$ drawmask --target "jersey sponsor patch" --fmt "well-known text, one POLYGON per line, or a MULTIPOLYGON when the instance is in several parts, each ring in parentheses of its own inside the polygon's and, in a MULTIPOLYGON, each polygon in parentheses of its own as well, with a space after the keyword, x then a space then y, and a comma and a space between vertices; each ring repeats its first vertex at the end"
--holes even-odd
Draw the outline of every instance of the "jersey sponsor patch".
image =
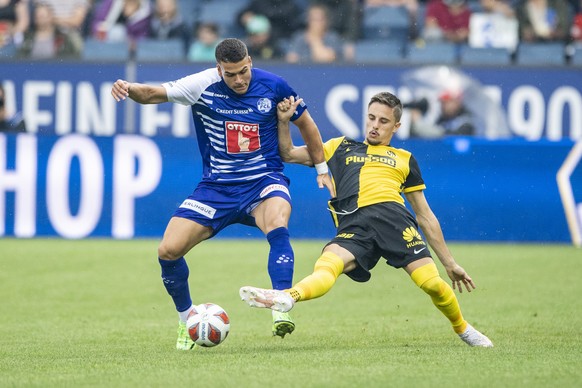
POLYGON ((290 198, 290 194, 288 190, 284 185, 276 184, 271 184, 266 187, 262 190, 260 194, 260 198, 262 198, 274 191, 281 191, 288 195, 290 198))
POLYGON ((246 153, 260 149, 260 139, 259 124, 241 122, 231 121, 226 121, 225 123, 227 143, 227 152, 231 154, 246 153))
POLYGON ((180 206, 180 208, 186 208, 196 212, 205 216, 211 219, 213 219, 217 210, 210 206, 204 204, 195 200, 187 199, 180 206))
MULTIPOLYGON (((421 245, 426 247, 426 243, 423 240, 420 234, 414 227, 410 226, 403 231, 402 238, 407 242, 406 246, 407 248, 416 247, 421 245)), ((415 248, 413 253, 417 254, 425 248, 419 250, 415 248)))

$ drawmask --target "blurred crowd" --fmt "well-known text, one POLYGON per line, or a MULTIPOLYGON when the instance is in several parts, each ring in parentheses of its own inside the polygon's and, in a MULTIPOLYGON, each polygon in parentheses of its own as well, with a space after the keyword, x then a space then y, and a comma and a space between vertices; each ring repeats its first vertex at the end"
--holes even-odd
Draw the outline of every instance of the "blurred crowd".
POLYGON ((291 63, 315 63, 354 62, 356 45, 366 39, 401 39, 405 45, 420 45, 444 41, 481 47, 494 46, 513 51, 520 42, 563 43, 566 55, 578 47, 582 51, 582 0, 104 0, 0 0, 0 57, 40 59, 67 58, 82 58, 85 44, 88 40, 108 42, 126 42, 131 53, 140 42, 146 40, 178 40, 182 43, 184 59, 191 61, 214 61, 214 47, 224 37, 236 37, 245 40, 254 59, 285 61, 291 63), (400 17, 385 17, 386 33, 376 24, 371 28, 367 23, 382 10, 401 10, 400 17), (389 26, 404 23, 404 33, 397 34, 389 26))

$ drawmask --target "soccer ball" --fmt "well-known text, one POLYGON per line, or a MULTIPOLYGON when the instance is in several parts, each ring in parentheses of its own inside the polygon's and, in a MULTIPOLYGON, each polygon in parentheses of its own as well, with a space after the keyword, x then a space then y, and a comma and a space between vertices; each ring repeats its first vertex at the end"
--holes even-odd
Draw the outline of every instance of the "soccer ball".
POLYGON ((224 309, 217 305, 212 303, 206 303, 195 306, 188 316, 187 323, 188 332, 192 340, 198 345, 204 347, 213 347, 223 342, 226 338, 230 330, 230 321, 228 316, 224 309))

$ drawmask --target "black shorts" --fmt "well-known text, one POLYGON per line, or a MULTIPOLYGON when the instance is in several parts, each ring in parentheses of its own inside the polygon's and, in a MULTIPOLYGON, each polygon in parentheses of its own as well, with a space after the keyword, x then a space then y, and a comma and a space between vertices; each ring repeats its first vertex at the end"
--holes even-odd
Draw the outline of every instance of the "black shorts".
POLYGON ((386 260, 387 264, 395 268, 401 268, 416 260, 427 257, 431 257, 428 246, 419 232, 418 225, 414 217, 406 207, 396 202, 385 202, 364 207, 351 214, 338 217, 337 236, 326 245, 335 243, 351 252, 355 256, 357 264, 355 269, 346 274, 355 281, 364 282, 369 280, 371 276, 370 271, 382 257, 386 260))

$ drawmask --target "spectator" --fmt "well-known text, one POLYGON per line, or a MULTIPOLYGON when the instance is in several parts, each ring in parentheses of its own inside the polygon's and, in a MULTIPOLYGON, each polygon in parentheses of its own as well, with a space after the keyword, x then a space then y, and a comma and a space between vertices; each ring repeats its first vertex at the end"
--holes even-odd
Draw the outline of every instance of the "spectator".
POLYGON ((148 0, 103 0, 95 10, 94 19, 92 24, 93 34, 96 38, 103 40, 116 41, 125 41, 129 38, 130 44, 134 49, 135 42, 148 36, 151 14, 151 6, 148 0))
POLYGON ((515 11, 508 0, 480 0, 480 10, 471 14, 470 23, 469 44, 474 47, 494 47, 505 48, 514 53, 519 41, 519 29, 515 11))
POLYGON ((242 9, 237 18, 239 25, 246 30, 246 25, 251 18, 256 15, 262 15, 268 18, 272 26, 271 33, 273 41, 279 43, 287 39, 301 28, 301 18, 303 14, 303 10, 298 5, 295 0, 250 0, 248 6, 242 9))
POLYGON ((37 59, 72 58, 80 56, 80 49, 71 38, 69 35, 61 31, 56 24, 55 17, 52 7, 48 3, 42 2, 38 2, 34 7, 33 13, 34 17, 34 27, 25 33, 24 40, 18 51, 18 56, 23 57, 37 59))
POLYGON ((215 61, 215 50, 220 40, 219 27, 216 23, 202 23, 197 26, 195 41, 190 46, 188 53, 188 59, 193 62, 211 62, 215 61))
POLYGON ((508 18, 515 18, 515 11, 513 7, 512 8, 512 3, 508 0, 480 0, 480 5, 481 9, 480 12, 491 14, 498 14, 504 16, 508 18))
POLYGON ((417 0, 365 0, 364 4, 366 8, 381 7, 405 7, 409 17, 410 25, 409 34, 409 39, 413 40, 416 39, 420 30, 418 16, 419 5, 417 0))
POLYGON ((189 46, 190 37, 191 33, 190 29, 184 20, 179 11, 178 5, 176 0, 155 0, 154 13, 151 20, 149 34, 150 38, 161 40, 176 39, 181 40, 184 44, 185 52, 189 46))
POLYGON ((24 35, 30 24, 30 19, 28 9, 28 0, 0 0, 0 48, 10 44, 18 46, 22 43, 24 35))
POLYGON ((465 136, 471 136, 476 135, 477 129, 476 119, 472 113, 465 107, 463 100, 463 93, 458 90, 446 90, 439 95, 440 108, 440 112, 439 116, 434 124, 430 124, 423 121, 421 111, 417 109, 411 109, 411 137, 436 138, 458 135, 465 136))
POLYGON ((574 20, 572 24, 571 34, 572 40, 577 46, 581 46, 582 44, 582 10, 575 15, 574 16, 574 20))
POLYGON ((424 29, 424 39, 428 41, 447 41, 455 43, 463 43, 468 40, 469 30, 469 22, 471 14, 471 10, 466 3, 466 0, 429 0, 427 5, 424 29))
POLYGON ((23 132, 26 130, 24 121, 21 114, 17 113, 11 116, 8 115, 6 104, 6 97, 4 88, 2 83, 0 80, 0 132, 23 132))
POLYGON ((570 37, 571 43, 567 47, 567 53, 568 57, 572 57, 578 52, 582 52, 582 0, 578 0, 575 4, 572 4, 572 7, 576 12, 573 18, 572 24, 570 32, 570 37))
POLYGON ((570 9, 566 0, 523 0, 517 7, 517 16, 519 24, 520 36, 521 41, 526 42, 563 41, 568 38, 570 30, 570 9))
POLYGON ((287 62, 294 63, 303 62, 326 63, 331 63, 342 58, 342 42, 340 36, 334 31, 329 29, 328 16, 328 11, 326 7, 321 5, 311 5, 307 11, 307 25, 305 31, 298 32, 293 35, 286 57, 287 62))
POLYGON ((82 51, 84 39, 83 33, 87 17, 91 7, 91 3, 87 0, 42 0, 51 6, 55 15, 55 23, 60 31, 68 35, 70 40, 75 44, 76 48, 79 52, 82 51))
POLYGON ((359 0, 310 0, 310 4, 315 5, 322 5, 328 8, 329 13, 330 29, 339 34, 343 41, 343 58, 346 60, 353 60, 355 56, 355 42, 361 37, 362 9, 359 0))
POLYGON ((246 23, 247 37, 246 41, 248 49, 248 52, 252 59, 265 60, 275 60, 283 58, 283 52, 277 43, 277 42, 272 39, 270 22, 264 15, 255 15, 246 23))

